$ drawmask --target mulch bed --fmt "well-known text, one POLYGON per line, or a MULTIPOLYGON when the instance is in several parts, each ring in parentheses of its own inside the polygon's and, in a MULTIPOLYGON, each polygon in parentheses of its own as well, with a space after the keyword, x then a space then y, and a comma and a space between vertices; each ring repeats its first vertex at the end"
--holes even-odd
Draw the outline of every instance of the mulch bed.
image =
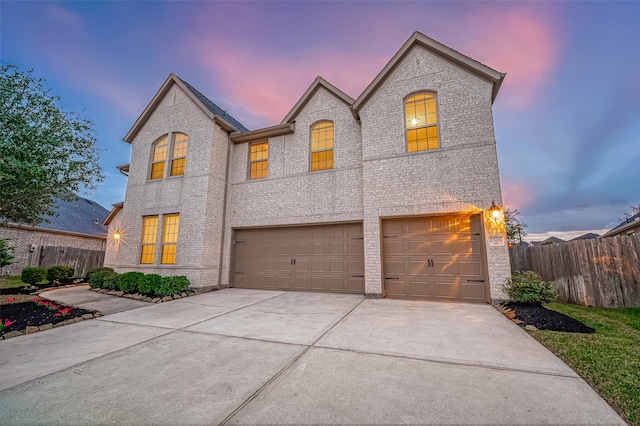
POLYGON ((4 338, 8 334, 15 335, 14 331, 25 332, 29 333, 47 328, 53 328, 55 325, 63 322, 70 323, 79 319, 88 319, 100 314, 95 311, 90 311, 78 308, 72 307, 66 316, 56 316, 60 310, 68 307, 57 303, 54 303, 58 308, 54 310, 50 310, 43 306, 36 305, 32 300, 28 302, 3 304, 0 307, 0 319, 5 320, 16 321, 0 332, 0 338, 4 338), (31 326, 31 329, 26 329, 31 326))
POLYGON ((500 305, 504 308, 499 310, 523 327, 532 326, 540 330, 546 330, 576 333, 594 333, 595 329, 589 327, 577 320, 561 313, 547 309, 543 306, 539 305, 520 304, 513 302, 500 305), (510 310, 515 316, 508 314, 510 310))

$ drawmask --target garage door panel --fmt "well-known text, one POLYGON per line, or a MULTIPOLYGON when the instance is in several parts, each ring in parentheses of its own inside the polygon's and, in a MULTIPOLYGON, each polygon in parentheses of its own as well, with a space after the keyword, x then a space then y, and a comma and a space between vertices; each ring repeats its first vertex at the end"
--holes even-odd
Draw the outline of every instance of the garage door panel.
POLYGON ((484 283, 461 283, 461 293, 462 291, 461 297, 464 299, 484 299, 484 283))
POLYGON ((465 278, 472 277, 482 277, 482 267, 480 261, 462 261, 459 263, 460 267, 460 276, 465 278))
POLYGON ((417 275, 423 275, 427 274, 427 259, 417 259, 419 260, 408 259, 405 266, 408 266, 408 271, 410 276, 417 275))
POLYGON ((459 286, 454 282, 450 282, 436 281, 435 284, 435 297, 440 298, 448 298, 453 299, 460 298, 459 290, 459 286))
POLYGON ((410 239, 412 240, 407 240, 403 246, 405 253, 425 254, 428 253, 428 242, 425 240, 420 240, 410 239))
POLYGON ((391 220, 383 222, 383 234, 386 236, 390 236, 407 234, 406 230, 406 224, 401 221, 393 221, 391 220))
POLYGON ((364 253, 363 248, 363 240, 357 240, 355 241, 349 241, 345 243, 347 247, 347 248, 346 252, 348 256, 355 256, 359 257, 363 256, 364 253))
POLYGON ((423 219, 415 219, 407 221, 406 232, 409 235, 424 235, 427 231, 427 220, 423 219))
POLYGON ((405 280, 389 280, 385 279, 385 285, 387 296, 396 297, 407 297, 408 291, 405 285, 405 280))
POLYGON ((427 298, 431 296, 430 286, 429 281, 423 280, 424 281, 416 280, 411 280, 409 283, 410 296, 413 297, 427 298))
POLYGON ((313 226, 264 229, 249 229, 236 231, 235 271, 240 272, 234 275, 236 287, 280 289, 326 291, 364 293, 364 280, 360 278, 351 279, 351 275, 363 275, 364 266, 362 230, 362 224, 340 224, 313 226))

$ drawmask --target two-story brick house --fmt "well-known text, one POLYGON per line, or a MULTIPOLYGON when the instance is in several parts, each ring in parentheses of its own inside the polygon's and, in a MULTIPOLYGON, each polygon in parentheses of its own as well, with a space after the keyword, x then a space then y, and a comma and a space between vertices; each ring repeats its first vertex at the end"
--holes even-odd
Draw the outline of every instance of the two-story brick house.
POLYGON ((489 207, 502 204, 492 113, 492 105, 505 76, 417 32, 403 46, 356 100, 318 76, 280 124, 251 131, 177 76, 170 75, 123 140, 133 145, 125 201, 110 217, 124 237, 120 243, 110 245, 105 263, 121 272, 133 270, 164 275, 186 275, 194 287, 232 287, 343 292, 380 296, 484 302, 503 297, 500 288, 510 273, 501 212, 489 207))

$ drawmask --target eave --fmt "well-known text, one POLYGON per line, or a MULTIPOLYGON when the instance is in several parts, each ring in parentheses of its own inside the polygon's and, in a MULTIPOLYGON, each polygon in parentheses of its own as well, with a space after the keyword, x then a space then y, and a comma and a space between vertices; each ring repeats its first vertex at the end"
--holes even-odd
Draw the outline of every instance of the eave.
POLYGON ((254 141, 256 140, 267 139, 271 137, 279 136, 293 133, 295 130, 295 123, 285 123, 247 132, 234 132, 230 134, 231 141, 237 144, 254 141))
POLYGON ((323 78, 318 76, 295 105, 285 117, 282 122, 282 124, 293 122, 297 116, 317 91, 322 87, 334 95, 348 106, 354 118, 358 119, 357 114, 351 109, 354 99, 323 78))

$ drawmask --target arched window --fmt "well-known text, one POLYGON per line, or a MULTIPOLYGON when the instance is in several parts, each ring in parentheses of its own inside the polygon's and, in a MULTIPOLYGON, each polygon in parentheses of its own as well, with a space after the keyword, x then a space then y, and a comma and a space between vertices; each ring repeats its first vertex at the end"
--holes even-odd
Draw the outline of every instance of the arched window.
POLYGON ((407 148, 407 152, 413 152, 437 149, 439 147, 437 117, 436 95, 433 93, 420 93, 411 96, 406 99, 404 103, 405 109, 405 121, 407 148))
POLYGON ((167 154, 168 144, 168 135, 165 135, 153 144, 153 149, 151 169, 150 180, 162 179, 164 176, 164 168, 167 154))
POLYGON ((149 178, 151 180, 164 179, 167 160, 170 159, 169 170, 169 176, 182 176, 185 172, 187 151, 189 139, 186 134, 176 132, 163 136, 156 141, 152 146, 151 166, 149 178), (172 153, 168 159, 168 152, 172 153))
POLYGON ((186 156, 188 144, 188 135, 181 133, 173 133, 173 145, 171 165, 170 176, 177 176, 184 175, 185 168, 186 162, 186 156))
POLYGON ((311 127, 311 171, 315 171, 333 169, 334 159, 333 153, 334 141, 334 126, 332 121, 322 121, 311 127))

